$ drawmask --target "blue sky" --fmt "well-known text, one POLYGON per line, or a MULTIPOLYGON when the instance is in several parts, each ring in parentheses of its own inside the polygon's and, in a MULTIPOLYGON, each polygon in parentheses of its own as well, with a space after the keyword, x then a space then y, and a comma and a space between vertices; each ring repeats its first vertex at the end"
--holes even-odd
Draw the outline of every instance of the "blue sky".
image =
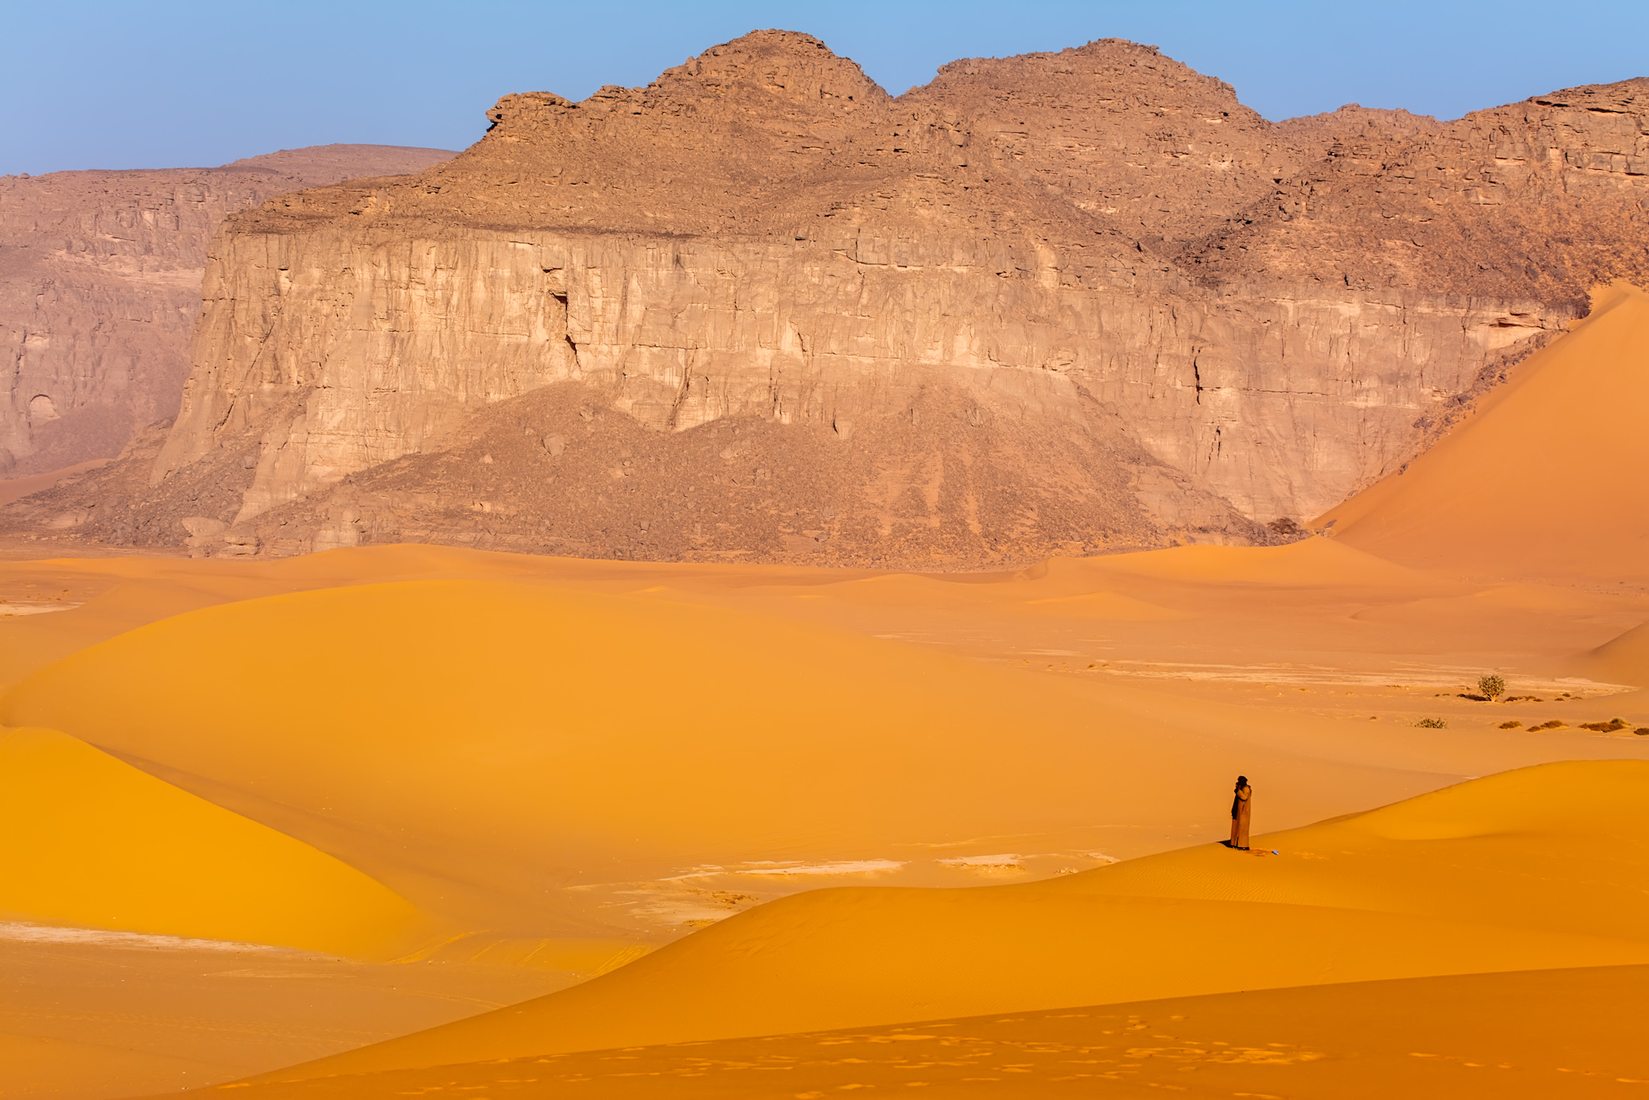
POLYGON ((1111 35, 1159 45, 1168 55, 1233 84, 1242 100, 1272 119, 1327 110, 1348 102, 1450 116, 1566 86, 1649 75, 1649 1, 1584 3, 1305 0, 1099 0, 795 3, 490 0, 469 3, 246 0, 0 0, 0 37, 8 44, 0 75, 0 173, 211 164, 282 148, 333 142, 365 142, 461 148, 481 135, 485 109, 506 92, 543 89, 579 99, 602 84, 641 84, 700 50, 757 27, 778 26, 815 33, 894 93, 929 79, 939 64, 960 57, 1056 49, 1111 35))

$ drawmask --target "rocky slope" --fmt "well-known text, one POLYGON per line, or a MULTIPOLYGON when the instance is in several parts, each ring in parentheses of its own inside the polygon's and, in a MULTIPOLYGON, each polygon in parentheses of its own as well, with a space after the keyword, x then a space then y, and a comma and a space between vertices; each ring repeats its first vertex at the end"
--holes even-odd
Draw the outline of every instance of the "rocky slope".
POLYGON ((137 428, 174 417, 189 363, 191 332, 200 308, 199 287, 209 242, 224 217, 282 193, 359 176, 379 176, 423 169, 449 155, 440 151, 370 146, 331 146, 281 152, 211 169, 70 172, 0 178, 0 360, 9 366, 8 391, 0 401, 0 477, 52 470, 89 459, 114 457, 137 428))
POLYGON ((1649 79, 1640 78, 1619 83, 1570 89, 1474 114, 1411 136, 1372 128, 1361 141, 1338 141, 1325 159, 1281 184, 1267 199, 1186 248, 1179 258, 1202 278, 1231 287, 1324 285, 1359 290, 1406 288, 1430 295, 1469 295, 1498 301, 1582 305, 1591 286, 1617 278, 1649 282, 1649 79))
POLYGON ((124 542, 190 543, 202 552, 288 550, 401 537, 604 555, 975 565, 1176 540, 1273 538, 1264 526, 1313 516, 1406 460, 1459 402, 1578 313, 1591 281, 1632 272, 1649 236, 1639 158, 1649 122, 1635 83, 1548 96, 1449 123, 1357 108, 1274 126, 1240 105, 1229 88, 1142 47, 1107 40, 1060 53, 948 65, 932 84, 894 99, 810 37, 760 31, 690 60, 643 89, 605 89, 577 105, 543 92, 505 97, 481 143, 418 176, 295 193, 233 218, 207 270, 196 360, 175 427, 124 467, 28 505, 20 514, 124 542))

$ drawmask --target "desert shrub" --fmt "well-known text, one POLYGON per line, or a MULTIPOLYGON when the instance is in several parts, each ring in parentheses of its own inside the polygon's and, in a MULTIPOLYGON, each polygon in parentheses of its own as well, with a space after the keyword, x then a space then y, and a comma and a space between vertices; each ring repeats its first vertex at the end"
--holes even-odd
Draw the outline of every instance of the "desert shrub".
POLYGON ((1485 674, 1479 677, 1477 684, 1480 694, 1489 701, 1493 701, 1505 692, 1506 686, 1504 679, 1497 674, 1485 674))
POLYGON ((1522 723, 1516 720, 1511 720, 1500 723, 1498 728, 1503 729, 1513 729, 1521 727, 1522 723))
POLYGON ((1633 731, 1635 735, 1642 736, 1649 736, 1649 726, 1638 727, 1633 731))
POLYGON ((1417 720, 1414 724, 1417 728, 1438 729, 1447 728, 1447 724, 1444 719, 1428 717, 1417 720))
POLYGON ((1290 517, 1284 517, 1269 522, 1267 526, 1271 534, 1271 541, 1278 543, 1288 543, 1298 541, 1307 537, 1311 533, 1290 517))
POLYGON ((1552 719, 1538 725, 1529 727, 1530 731, 1540 731, 1565 727, 1566 723, 1560 720, 1552 719))
POLYGON ((1580 728, 1597 732, 1613 732, 1628 728, 1628 723, 1623 719, 1617 717, 1606 722, 1582 723, 1580 728))

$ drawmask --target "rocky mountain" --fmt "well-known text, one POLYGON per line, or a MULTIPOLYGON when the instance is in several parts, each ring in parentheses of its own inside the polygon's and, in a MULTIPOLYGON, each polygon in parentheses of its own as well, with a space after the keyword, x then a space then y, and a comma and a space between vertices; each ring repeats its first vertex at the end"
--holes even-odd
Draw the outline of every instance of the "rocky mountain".
POLYGON ((451 155, 440 151, 372 146, 327 146, 276 153, 209 169, 62 172, 39 176, 0 177, 0 361, 10 365, 8 393, 0 401, 0 478, 52 470, 90 459, 115 457, 137 429, 174 418, 189 363, 191 334, 200 309, 200 282, 210 240, 225 216, 282 193, 359 176, 380 176, 419 170, 451 155))
POLYGON ((195 359, 176 424, 111 469, 20 505, 12 521, 137 545, 187 542, 200 553, 283 551, 405 538, 593 555, 969 566, 1187 540, 1265 540, 1324 510, 1408 459, 1463 402, 1583 310, 1586 288, 1609 277, 1649 277, 1648 109, 1639 82, 1549 95, 1449 123, 1357 108, 1274 126, 1241 105, 1230 88, 1143 47, 1109 40, 1057 53, 949 64, 930 85, 893 98, 812 37, 759 31, 696 57, 642 89, 606 88, 577 104, 543 92, 508 96, 489 112, 493 129, 471 149, 415 176, 296 192, 231 218, 208 265, 195 359))
POLYGON ((1649 275, 1649 78, 1576 88, 1469 115, 1453 123, 1407 135, 1371 129, 1361 141, 1338 142, 1323 160, 1284 182, 1265 200, 1186 248, 1179 258, 1189 269, 1220 285, 1251 287, 1259 283, 1339 285, 1356 290, 1411 289, 1430 295, 1471 295, 1503 301, 1581 305, 1592 285, 1615 276, 1642 283, 1649 275))

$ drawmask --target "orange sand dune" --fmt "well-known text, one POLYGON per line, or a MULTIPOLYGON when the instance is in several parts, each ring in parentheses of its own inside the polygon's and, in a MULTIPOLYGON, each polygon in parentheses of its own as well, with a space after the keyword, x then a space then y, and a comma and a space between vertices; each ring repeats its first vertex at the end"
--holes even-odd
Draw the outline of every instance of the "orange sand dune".
POLYGON ((1451 631, 1473 630, 1496 645, 1524 636, 1571 654, 1574 638, 1607 638, 1621 631, 1620 612, 1478 595, 1322 539, 1260 551, 1200 548, 1088 562, 1054 562, 1030 576, 952 580, 575 562, 416 547, 371 548, 280 562, 48 562, 51 582, 114 585, 79 609, 0 622, 20 649, 62 620, 106 606, 51 638, 79 637, 86 647, 30 676, 0 703, 5 721, 62 728, 194 793, 341 857, 460 925, 509 936, 643 936, 680 907, 649 900, 658 879, 698 875, 698 896, 772 895, 786 880, 747 873, 766 863, 830 864, 904 882, 967 881, 935 863, 1002 852, 1045 853, 1053 868, 1093 866, 1092 851, 1138 855, 1219 831, 1218 793, 1240 769, 1269 776, 1268 822, 1289 825, 1399 797, 1459 776, 1568 755, 1614 755, 1649 746, 1553 740, 1493 729, 1501 715, 1452 703, 1485 728, 1435 735, 1398 721, 1370 727, 1370 713, 1442 709, 1445 703, 1393 699, 1378 663, 1341 674, 1379 687, 1370 699, 1339 689, 1278 688, 1298 667, 1434 646, 1451 631), (1279 663, 1229 669, 1239 680, 1198 679, 1203 653, 1279 663), (370 577, 446 578, 371 585, 370 577), (1370 628, 1370 614, 1393 615, 1393 627, 1370 628), (119 623, 148 615, 151 622, 122 634, 119 623))
POLYGON ((364 963, 301 952, 235 944, 0 924, 0 1094, 8 1100, 99 1100, 228 1080, 296 1061, 321 1057, 524 999, 557 987, 534 971, 364 963))
POLYGON ((613 595, 549 584, 490 581, 429 581, 333 588, 226 604, 163 620, 86 649, 24 680, 0 704, 5 723, 53 726, 135 761, 166 780, 345 859, 435 914, 503 935, 599 935, 633 924, 612 894, 568 889, 643 881, 731 863, 831 860, 880 866, 1058 842, 1078 866, 1093 865, 1090 845, 1148 828, 1205 836, 1220 829, 1217 793, 1189 815, 1176 790, 1218 792, 1246 760, 1264 760, 1280 786, 1272 820, 1299 813, 1317 783, 1369 770, 1333 761, 1341 745, 1287 747, 1264 735, 1271 718, 1198 707, 1179 717, 1161 695, 1127 686, 1072 683, 922 649, 688 603, 666 592, 613 595), (1217 721, 1220 739, 1190 727, 1217 721), (1248 725, 1256 740, 1233 747, 1248 725))
POLYGON ((1565 580, 1611 586, 1649 583, 1649 431, 1649 292, 1619 284, 1594 294, 1593 311, 1566 336, 1530 358, 1466 420, 1406 468, 1327 513, 1319 522, 1346 544, 1401 562, 1480 576, 1565 580))
POLYGON ((41 729, 0 729, 0 886, 0 920, 285 946, 343 955, 389 955, 433 930, 410 905, 381 885, 333 857, 169 785, 66 735, 41 729))
POLYGON ((1649 688, 1649 622, 1644 622, 1586 653, 1576 662, 1578 670, 1589 676, 1649 688))
MULTIPOLYGON (((1649 985, 1649 966, 1623 966, 1397 980, 1249 992, 848 1030, 556 1055, 280 1083, 245 1084, 191 1095, 266 1100, 366 1100, 447 1092, 453 1095, 631 1100, 785 1096, 817 1099, 874 1089, 926 1097, 1013 1098, 1066 1097, 1313 1097, 1382 1100, 1394 1095, 1437 1097, 1498 1096, 1559 1100, 1632 1096, 1649 1084, 1641 1053, 1641 1016, 1631 1008, 1649 985)), ((1238 951, 1228 965, 1245 965, 1238 951)))
MULTIPOLYGON (((1594 681, 1622 678, 1574 661, 1649 618, 1649 598, 1629 592, 1462 578, 1395 565, 1336 540, 1256 550, 1204 547, 1094 561, 1056 561, 1022 574, 934 577, 798 569, 585 562, 424 547, 368 547, 275 562, 124 558, 0 563, 0 721, 60 729, 176 795, 345 863, 445 922, 456 938, 357 973, 318 955, 179 976, 180 990, 212 989, 211 1014, 184 1012, 166 973, 209 947, 0 944, 0 1023, 13 1092, 106 1100, 71 1045, 94 1029, 131 1094, 276 1068, 559 988, 761 901, 828 884, 965 885, 1027 881, 1221 836, 1226 790, 1238 770, 1260 782, 1259 828, 1282 829, 1396 800, 1474 775, 1563 758, 1649 757, 1649 738, 1577 728, 1616 715, 1649 726, 1648 700, 1594 681), (126 988, 154 989, 152 1004, 99 998, 89 969, 66 999, 74 951, 125 951, 126 988), (289 968, 301 965, 305 982, 378 990, 306 1022, 289 968), (1461 697, 1482 670, 1503 670, 1520 702, 1489 705, 1461 697), (1447 718, 1446 730, 1415 728, 1421 716, 1447 718), (1555 718, 1558 730, 1500 729, 1555 718)), ((1475 926, 1470 914, 1383 916, 1342 883, 1327 944, 1380 940, 1391 920, 1412 941, 1429 920, 1447 945, 1475 926)), ((1207 899, 1176 897, 1165 876, 1134 907, 1138 923, 1202 930, 1207 899)), ((1586 959, 1582 934, 1554 927, 1530 933, 1531 959, 1586 959)), ((1119 972, 1107 997, 1206 992, 1191 976, 1167 988, 1119 972)), ((1461 950, 1489 966, 1516 954, 1508 931, 1461 950)), ((1046 904, 1071 920, 1107 899, 1060 895, 1046 904)), ((243 935, 281 943, 304 929, 294 924, 243 935)), ((58 887, 48 874, 26 903, 37 913, 58 887)), ((1397 961, 1444 965, 1424 943, 1397 961)), ((1303 966, 1291 981, 1334 980, 1303 966)), ((1356 975, 1386 976, 1378 957, 1356 975)))
POLYGON ((601 978, 548 997, 275 1075, 295 1079, 541 1054, 1185 996, 1201 993, 1439 974, 1649 963, 1649 841, 1640 825, 1649 790, 1649 762, 1547 765, 1479 780, 1369 813, 1258 838, 1255 846, 1282 854, 1240 854, 1212 844, 1031 884, 963 890, 837 889, 792 896, 729 919, 601 978))

